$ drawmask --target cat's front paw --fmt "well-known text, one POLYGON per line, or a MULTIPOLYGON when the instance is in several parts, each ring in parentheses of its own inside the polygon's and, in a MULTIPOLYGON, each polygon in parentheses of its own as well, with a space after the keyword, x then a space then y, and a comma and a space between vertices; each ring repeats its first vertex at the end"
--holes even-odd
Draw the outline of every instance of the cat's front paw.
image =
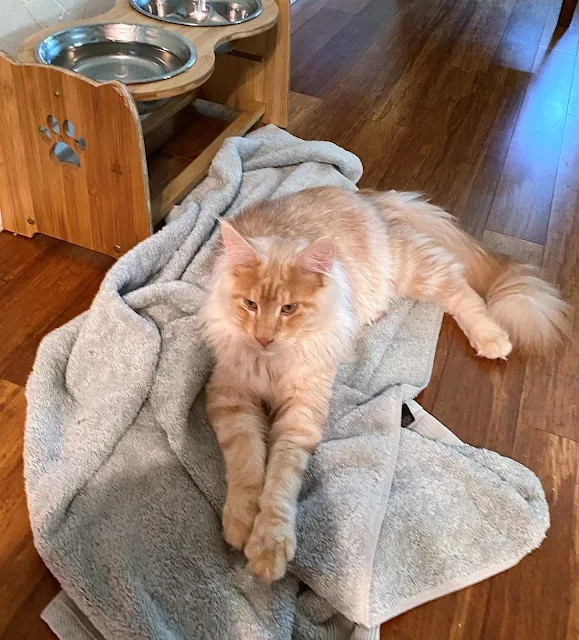
POLYGON ((507 333, 500 329, 487 335, 483 335, 471 340, 471 344, 476 351, 478 356, 490 359, 506 359, 513 349, 507 333))
POLYGON ((249 540, 245 548, 245 552, 250 570, 263 581, 269 583, 283 577, 286 572, 288 562, 292 560, 295 554, 296 542, 293 524, 287 521, 272 518, 260 513, 257 517, 249 540))
POLYGON ((258 495, 237 492, 233 493, 229 492, 227 498, 223 512, 223 517, 222 521, 224 536, 227 543, 237 550, 242 550, 250 537, 258 511, 258 495))

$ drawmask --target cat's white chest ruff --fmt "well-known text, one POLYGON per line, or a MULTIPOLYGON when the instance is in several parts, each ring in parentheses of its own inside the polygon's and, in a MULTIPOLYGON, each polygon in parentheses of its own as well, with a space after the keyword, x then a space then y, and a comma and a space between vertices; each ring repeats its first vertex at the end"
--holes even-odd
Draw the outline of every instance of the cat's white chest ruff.
POLYGON ((249 393, 254 394, 262 401, 271 405, 273 401, 279 381, 279 375, 271 357, 255 355, 248 355, 239 362, 235 372, 232 372, 241 384, 246 388, 249 393))

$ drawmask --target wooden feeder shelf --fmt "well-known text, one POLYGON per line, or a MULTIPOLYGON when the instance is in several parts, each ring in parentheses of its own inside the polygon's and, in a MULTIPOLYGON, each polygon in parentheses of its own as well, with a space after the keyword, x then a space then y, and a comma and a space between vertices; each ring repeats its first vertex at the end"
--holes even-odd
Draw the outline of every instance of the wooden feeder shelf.
POLYGON ((263 13, 246 23, 221 27, 194 27, 158 22, 131 9, 126 0, 118 0, 114 8, 95 19, 74 22, 60 27, 101 22, 126 22, 162 26, 188 39, 197 49, 197 60, 191 68, 167 80, 126 86, 116 82, 100 83, 61 68, 36 63, 34 53, 37 43, 56 29, 52 28, 36 33, 23 44, 16 62, 0 51, 0 90, 4 106, 0 113, 0 208, 4 229, 30 237, 40 232, 117 258, 151 234, 154 227, 205 175, 214 156, 227 137, 244 134, 260 120, 283 127, 287 125, 289 74, 289 0, 263 0, 263 13), (221 133, 151 199, 146 156, 168 141, 163 133, 194 100, 199 98, 236 111, 221 133), (136 101, 169 99, 167 103, 140 121, 136 101), (228 44, 226 53, 215 56, 215 49, 228 44))

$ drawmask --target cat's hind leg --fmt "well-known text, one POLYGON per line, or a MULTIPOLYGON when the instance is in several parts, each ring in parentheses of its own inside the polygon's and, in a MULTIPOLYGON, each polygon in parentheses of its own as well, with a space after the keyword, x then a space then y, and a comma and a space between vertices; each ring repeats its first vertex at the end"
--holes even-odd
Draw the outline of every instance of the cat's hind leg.
POLYGON ((507 333, 491 316, 484 300, 468 283, 461 266, 456 264, 456 259, 441 251, 437 251, 428 255, 432 263, 423 265, 399 280, 397 284, 398 295, 436 304, 453 316, 478 355, 490 359, 506 359, 513 347, 507 333))
POLYGON ((464 265, 457 257, 432 238, 413 229, 410 225, 400 224, 393 224, 390 229, 395 268, 393 288, 398 296, 437 304, 454 317, 478 355, 489 359, 506 358, 512 350, 512 345, 507 333, 492 317, 483 298, 469 285, 464 265))
POLYGON ((490 359, 506 359, 513 348, 507 332, 490 316, 485 301, 465 282, 457 291, 446 296, 442 300, 445 310, 453 316, 462 330, 468 338, 471 345, 478 355, 490 359))

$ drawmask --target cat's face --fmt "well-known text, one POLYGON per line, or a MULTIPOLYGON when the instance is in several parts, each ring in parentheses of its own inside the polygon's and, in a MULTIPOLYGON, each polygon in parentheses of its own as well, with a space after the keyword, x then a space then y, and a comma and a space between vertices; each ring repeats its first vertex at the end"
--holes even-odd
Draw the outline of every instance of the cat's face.
POLYGON ((253 348, 260 352, 272 354, 298 341, 309 333, 323 329, 327 316, 328 296, 324 294, 328 284, 328 276, 334 260, 334 244, 329 238, 321 238, 296 255, 287 255, 279 245, 270 246, 259 252, 229 225, 223 225, 222 234, 228 260, 230 308, 231 318, 235 326, 253 348))

